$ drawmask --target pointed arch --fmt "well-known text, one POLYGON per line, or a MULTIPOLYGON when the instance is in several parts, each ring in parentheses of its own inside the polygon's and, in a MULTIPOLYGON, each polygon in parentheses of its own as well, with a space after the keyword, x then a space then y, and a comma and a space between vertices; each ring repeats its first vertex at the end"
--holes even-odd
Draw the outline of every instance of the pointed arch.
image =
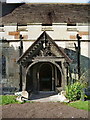
MULTIPOLYGON (((25 76, 25 87, 24 90, 27 90, 28 91, 28 88, 30 88, 30 81, 28 81, 30 79, 30 75, 28 80, 28 74, 30 71, 29 70, 31 70, 32 71, 32 67, 35 67, 37 65, 39 66, 37 67, 37 72, 34 71, 34 76, 33 77, 37 76, 37 78, 34 78, 34 80, 36 80, 39 87, 39 84, 40 84, 40 70, 39 69, 41 65, 43 65, 43 64, 46 65, 48 63, 50 65, 50 67, 53 70, 55 69, 56 66, 57 70, 61 73, 61 85, 63 81, 63 78, 64 78, 64 72, 63 72, 63 69, 56 63, 52 61, 44 61, 44 62, 36 61, 36 62, 34 62, 28 66, 27 70, 26 70, 26 76, 25 76), (39 77, 38 77, 38 73, 39 73, 39 77), (27 87, 27 85, 29 86, 27 87), (52 68, 52 67, 54 67, 52 68), (36 74, 37 73, 37 75, 36 74)), ((52 71, 52 82, 53 82, 54 79, 56 83, 56 80, 55 80, 55 74, 54 71, 52 71)), ((56 87, 55 83, 52 83, 52 87, 51 90, 55 90, 55 87, 56 87)), ((36 84, 33 84, 33 81, 31 82, 32 86, 34 85, 36 85, 36 84)), ((40 90, 40 88, 37 88, 38 90, 40 90)), ((51 71, 50 71, 50 75, 51 75, 51 71)), ((49 71, 47 70, 46 72, 49 71)), ((35 70, 35 69, 34 69, 35 70)), ((45 77, 46 77, 46 76, 45 77)), ((31 87, 32 88, 32 87, 31 87)))

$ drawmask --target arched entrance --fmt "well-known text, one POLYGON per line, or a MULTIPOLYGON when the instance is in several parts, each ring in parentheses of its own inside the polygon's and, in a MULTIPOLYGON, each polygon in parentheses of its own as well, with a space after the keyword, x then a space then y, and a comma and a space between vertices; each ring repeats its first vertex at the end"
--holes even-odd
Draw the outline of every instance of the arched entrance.
POLYGON ((30 91, 32 90, 33 92, 46 91, 55 91, 56 89, 56 87, 62 87, 63 77, 63 72, 60 65, 56 63, 47 61, 45 62, 37 62, 33 63, 30 65, 28 67, 26 71, 26 89, 24 90, 30 91))
POLYGON ((41 65, 39 71, 39 91, 51 91, 52 89, 52 72, 53 70, 51 65, 47 63, 45 63, 41 65))

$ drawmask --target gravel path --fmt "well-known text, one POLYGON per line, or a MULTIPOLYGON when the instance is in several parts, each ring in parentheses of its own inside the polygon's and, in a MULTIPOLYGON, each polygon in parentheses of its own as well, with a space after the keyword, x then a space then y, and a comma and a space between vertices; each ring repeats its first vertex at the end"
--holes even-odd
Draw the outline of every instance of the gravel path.
POLYGON ((36 102, 32 103, 18 104, 14 104, 4 105, 2 108, 2 117, 5 118, 88 118, 88 111, 76 109, 77 108, 70 107, 64 104, 57 102, 36 102))

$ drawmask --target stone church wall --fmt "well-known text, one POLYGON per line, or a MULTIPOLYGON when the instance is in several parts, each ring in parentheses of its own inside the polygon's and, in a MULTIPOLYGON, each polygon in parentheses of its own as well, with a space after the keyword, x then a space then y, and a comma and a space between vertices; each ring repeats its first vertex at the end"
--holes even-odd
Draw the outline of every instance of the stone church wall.
POLYGON ((1 83, 4 90, 5 91, 1 91, 5 93, 6 91, 6 93, 9 92, 10 88, 11 90, 11 91, 16 88, 18 91, 19 87, 19 66, 16 62, 19 56, 19 52, 18 49, 14 50, 16 49, 12 46, 9 46, 9 43, 2 43, 2 52, 1 56, 4 55, 6 59, 6 69, 5 67, 6 71, 6 75, 2 78, 1 83))
MULTIPOLYGON (((74 79, 77 79, 77 54, 74 44, 75 42, 77 47, 77 41, 76 34, 78 33, 80 34, 82 38, 81 45, 81 72, 84 76, 87 81, 88 79, 88 69, 90 69, 90 68, 87 67, 90 66, 90 58, 88 55, 88 45, 90 41, 88 39, 89 34, 87 25, 81 25, 77 24, 77 26, 67 26, 66 24, 60 25, 62 24, 54 24, 51 26, 43 26, 40 24, 36 24, 24 26, 17 26, 17 24, 14 24, 9 26, 0 27, 0 39, 7 40, 9 41, 7 42, 3 42, 2 44, 0 43, 2 47, 2 53, 0 53, 1 56, 3 54, 6 58, 6 78, 2 78, 1 83, 6 87, 16 87, 19 91, 19 87, 20 75, 19 66, 17 63, 17 61, 19 57, 19 45, 20 47, 19 35, 22 34, 23 38, 23 52, 25 52, 32 43, 38 38, 41 33, 45 30, 56 43, 65 50, 69 57, 74 60, 72 64, 70 67, 69 71, 72 77, 69 79, 73 82, 74 79)), ((23 87, 25 87, 25 68, 23 68, 23 87)))

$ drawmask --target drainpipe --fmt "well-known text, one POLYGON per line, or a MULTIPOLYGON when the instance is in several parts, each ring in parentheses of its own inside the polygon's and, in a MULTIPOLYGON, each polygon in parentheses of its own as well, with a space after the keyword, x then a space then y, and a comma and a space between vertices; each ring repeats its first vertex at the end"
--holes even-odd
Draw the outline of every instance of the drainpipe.
MULTIPOLYGON (((20 57, 23 53, 23 43, 22 39, 23 39, 22 35, 20 35, 20 42, 19 51, 19 55, 20 57)), ((20 89, 18 90, 22 91, 22 65, 20 63, 20 81, 19 85, 20 89)))
POLYGON ((81 75, 80 66, 80 56, 81 52, 80 43, 81 42, 80 39, 83 38, 79 36, 81 35, 77 34, 78 45, 77 54, 77 60, 78 64, 77 62, 78 66, 78 78, 79 80, 81 75))

